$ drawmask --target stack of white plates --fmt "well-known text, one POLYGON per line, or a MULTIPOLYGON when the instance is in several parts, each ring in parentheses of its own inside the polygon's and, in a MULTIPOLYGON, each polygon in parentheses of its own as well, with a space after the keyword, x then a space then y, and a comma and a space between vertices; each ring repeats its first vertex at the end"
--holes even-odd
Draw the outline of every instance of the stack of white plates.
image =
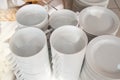
POLYGON ((80 11, 86 7, 91 6, 98 6, 107 7, 107 6, 109 2, 109 0, 74 0, 73 3, 73 10, 76 11, 80 11))
POLYGON ((31 28, 26 28, 18 30, 13 36, 10 41, 10 48, 12 52, 10 58, 11 58, 10 60, 15 74, 17 78, 17 79, 21 80, 25 79, 23 80, 48 80, 50 77, 50 66, 48 52, 47 44, 47 40, 45 34, 42 30, 35 28, 29 27, 31 28))
POLYGON ((80 78, 82 80, 119 80, 120 78, 120 38, 113 36, 107 35, 103 35, 105 36, 100 36, 92 40, 89 44, 87 48, 86 53, 85 64, 84 64, 82 72, 80 78))
POLYGON ((109 9, 103 7, 97 6, 91 6, 93 7, 89 7, 84 9, 80 12, 79 21, 81 27, 87 34, 88 35, 88 39, 91 40, 93 37, 103 35, 116 35, 116 34, 118 30, 120 25, 119 18, 114 12, 109 9))

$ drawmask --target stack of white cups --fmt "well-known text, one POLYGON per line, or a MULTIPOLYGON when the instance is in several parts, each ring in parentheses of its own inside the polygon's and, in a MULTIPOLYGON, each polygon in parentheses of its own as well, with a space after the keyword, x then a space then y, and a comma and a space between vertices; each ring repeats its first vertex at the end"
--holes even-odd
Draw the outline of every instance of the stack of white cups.
POLYGON ((114 36, 108 35, 103 35, 105 36, 100 36, 92 40, 88 45, 87 50, 86 48, 86 53, 85 62, 81 73, 80 80, 120 80, 120 38, 114 36))
POLYGON ((49 79, 51 75, 50 65, 49 60, 48 49, 47 44, 47 40, 44 32, 39 29, 30 27, 31 28, 24 28, 17 31, 13 36, 10 41, 10 48, 12 52, 11 54, 12 54, 10 58, 11 58, 10 60, 13 66, 13 69, 18 80, 49 80, 49 79))
POLYGON ((83 62, 84 57, 85 53, 88 40, 86 34, 80 29, 74 26, 68 25, 60 27, 54 31, 51 35, 50 40, 52 56, 53 70, 54 75, 56 80, 78 80, 79 78, 79 76, 83 62))
POLYGON ((107 7, 109 2, 109 0, 73 0, 73 4, 72 9, 74 11, 80 11, 86 7, 91 6, 96 6, 107 7))

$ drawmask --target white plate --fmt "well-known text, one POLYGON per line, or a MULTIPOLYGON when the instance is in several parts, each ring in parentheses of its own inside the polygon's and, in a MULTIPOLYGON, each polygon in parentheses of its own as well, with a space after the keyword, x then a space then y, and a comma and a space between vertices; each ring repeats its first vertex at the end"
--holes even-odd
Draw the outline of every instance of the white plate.
POLYGON ((98 36, 101 35, 113 34, 114 36, 117 32, 119 27, 119 23, 120 24, 118 16, 113 12, 109 9, 102 7, 97 6, 94 6, 86 8, 80 12, 79 21, 79 22, 81 26, 87 33, 98 36))
POLYGON ((87 48, 86 53, 86 59, 88 63, 88 64, 92 69, 101 74, 108 77, 116 79, 120 79, 120 69, 118 68, 120 64, 120 53, 119 55, 120 51, 120 38, 118 38, 114 36, 113 36, 103 35, 105 36, 101 36, 94 39, 90 42, 87 48))
MULTIPOLYGON (((87 63, 86 61, 85 66, 87 72, 85 73, 87 73, 91 76, 88 76, 96 80, 109 80, 110 78, 104 76, 98 72, 93 70, 87 63)), ((87 77, 87 76, 86 75, 86 77, 87 77)))

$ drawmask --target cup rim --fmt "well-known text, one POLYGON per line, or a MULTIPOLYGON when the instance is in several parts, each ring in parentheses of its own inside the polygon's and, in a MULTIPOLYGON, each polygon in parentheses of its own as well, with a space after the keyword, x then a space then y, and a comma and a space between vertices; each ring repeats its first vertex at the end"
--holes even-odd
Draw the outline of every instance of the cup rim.
MULTIPOLYGON (((55 11, 50 15, 49 23, 52 28, 56 29, 60 27, 61 26, 55 26, 55 24, 53 24, 56 19, 56 16, 62 14, 65 15, 62 13, 68 13, 68 11, 71 16, 72 18, 73 16, 75 20, 76 17, 76 24, 73 24, 73 25, 74 26, 75 26, 79 23, 78 22, 77 14, 71 10, 63 9, 55 11), (59 13, 60 13, 61 14, 59 14, 59 13)), ((72 25, 71 23, 66 25, 72 25)), ((62 26, 64 26, 63 24, 62 26)))
POLYGON ((78 54, 85 49, 88 43, 88 39, 87 36, 84 31, 81 30, 81 29, 75 26, 69 25, 64 25, 66 26, 62 26, 57 29, 51 34, 50 38, 50 42, 51 48, 52 48, 58 52, 62 54, 69 55, 78 54), (55 36, 56 33, 60 30, 65 29, 69 29, 69 28, 78 30, 79 29, 79 33, 80 31, 81 35, 83 35, 82 40, 83 38, 85 45, 84 43, 84 47, 80 50, 73 53, 68 53, 62 52, 56 49, 53 44, 54 43, 53 40, 55 36))
MULTIPOLYGON (((43 24, 46 21, 46 19, 48 19, 48 14, 45 8, 42 6, 37 4, 30 4, 22 7, 17 11, 17 13, 16 13, 16 19, 19 24, 23 25, 23 26, 39 26, 40 24, 43 24), (35 7, 36 9, 42 10, 42 12, 44 12, 45 14, 44 14, 44 19, 41 21, 41 23, 40 22, 38 22, 36 24, 30 24, 30 25, 22 24, 22 22, 21 23, 18 17, 21 16, 21 14, 24 14, 24 12, 25 10, 24 9, 28 9, 29 7, 32 7, 32 10, 34 10, 35 7), (39 8, 36 8, 36 7, 39 7, 39 8), (22 10, 22 13, 21 13, 22 10), (24 10, 24 11, 23 10, 24 10)), ((30 10, 29 10, 30 11, 30 10)))
MULTIPOLYGON (((19 58, 24 58, 22 59, 27 58, 31 58, 38 55, 40 53, 42 52, 40 51, 43 51, 47 44, 47 39, 45 33, 41 30, 37 28, 29 27, 28 28, 24 28, 17 31, 25 30, 29 28, 39 30, 41 34, 42 34, 45 41, 44 42, 44 43, 41 48, 37 53, 33 53, 33 55, 28 56, 24 56, 18 55, 15 53, 14 52, 11 47, 11 46, 12 42, 11 44, 12 37, 9 43, 9 47, 11 51, 11 53, 15 56, 19 58)), ((15 35, 14 33, 13 37, 15 35)))

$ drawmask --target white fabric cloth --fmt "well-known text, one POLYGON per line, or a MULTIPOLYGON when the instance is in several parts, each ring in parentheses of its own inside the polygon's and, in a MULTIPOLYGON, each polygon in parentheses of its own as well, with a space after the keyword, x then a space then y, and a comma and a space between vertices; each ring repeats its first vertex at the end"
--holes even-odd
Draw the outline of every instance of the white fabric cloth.
POLYGON ((8 5, 7 0, 0 0, 0 9, 8 9, 8 5))
POLYGON ((3 42, 9 40, 10 38, 14 33, 16 28, 17 28, 17 24, 16 21, 11 22, 9 21, 1 21, 0 24, 0 42, 3 42))
POLYGON ((7 59, 7 55, 8 55, 10 51, 9 52, 9 47, 8 43, 1 43, 0 41, 0 80, 14 80, 15 77, 12 71, 12 69, 9 64, 9 61, 7 59))
POLYGON ((12 67, 11 69, 10 63, 7 58, 7 56, 8 56, 10 52, 9 48, 9 44, 4 42, 6 42, 6 41, 10 39, 10 38, 13 34, 14 33, 17 26, 16 22, 12 22, 8 21, 7 22, 3 21, 5 22, 1 21, 0 24, 0 80, 15 80, 15 77, 13 72, 12 71, 12 67))

